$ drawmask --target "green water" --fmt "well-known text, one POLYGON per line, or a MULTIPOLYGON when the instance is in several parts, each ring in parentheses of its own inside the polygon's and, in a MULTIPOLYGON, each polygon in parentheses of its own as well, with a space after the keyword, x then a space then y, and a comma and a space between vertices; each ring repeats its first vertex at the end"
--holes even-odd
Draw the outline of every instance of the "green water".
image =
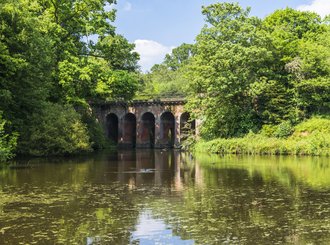
POLYGON ((153 151, 143 150, 101 154, 71 159, 54 159, 50 160, 34 159, 11 165, 0 169, 0 244, 238 244, 330 244, 330 158, 292 157, 242 157, 232 156, 222 157, 211 155, 194 155, 172 151, 153 151))

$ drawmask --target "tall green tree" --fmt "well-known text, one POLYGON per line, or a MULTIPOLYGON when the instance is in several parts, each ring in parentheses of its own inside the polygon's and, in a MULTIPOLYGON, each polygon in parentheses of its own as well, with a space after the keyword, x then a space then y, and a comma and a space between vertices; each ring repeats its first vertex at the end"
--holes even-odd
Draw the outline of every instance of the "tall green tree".
MULTIPOLYGON (((115 10, 108 6, 116 2, 113 0, 73 0, 67 1, 55 0, 44 0, 40 2, 44 9, 43 16, 50 22, 48 27, 51 31, 52 38, 56 41, 54 47, 54 52, 56 55, 53 78, 57 91, 54 95, 54 101, 59 101, 86 105, 87 100, 90 100, 98 90, 96 89, 101 79, 104 84, 109 80, 107 73, 112 70, 124 70, 130 72, 136 71, 138 67, 137 62, 139 57, 137 53, 133 51, 134 45, 129 43, 124 37, 115 33, 115 28, 112 24, 115 19, 115 10)), ((109 90, 114 91, 115 87, 109 88, 109 90)), ((131 90, 128 94, 132 94, 131 90)))
POLYGON ((192 56, 194 55, 194 45, 192 44, 183 43, 178 47, 173 49, 171 53, 172 54, 166 54, 165 58, 163 63, 170 69, 175 71, 176 70, 180 68, 182 66, 187 65, 187 64, 192 56))
POLYGON ((108 0, 17 0, 13 1, 5 0, 0 2, 0 110, 4 112, 3 116, 7 121, 11 122, 10 127, 6 127, 7 134, 17 130, 20 136, 18 140, 18 151, 22 153, 49 154, 65 152, 60 146, 62 142, 70 152, 75 152, 79 149, 87 149, 84 124, 80 125, 81 130, 75 132, 75 137, 84 139, 84 147, 80 147, 81 142, 65 137, 61 138, 61 126, 50 128, 44 125, 53 121, 53 125, 62 125, 67 121, 67 130, 74 130, 81 117, 75 112, 67 108, 79 105, 87 108, 89 101, 96 99, 108 100, 120 98, 129 99, 133 97, 139 80, 136 74, 138 54, 133 51, 134 45, 129 43, 124 37, 116 34, 113 24, 116 11, 109 7, 116 1, 108 0), (36 143, 32 151, 31 138, 42 139, 47 147, 40 149, 36 143), (76 121, 70 120, 66 115, 55 117, 51 107, 57 108, 56 112, 65 111, 76 121), (51 140, 56 131, 59 138, 51 140), (35 128, 39 125, 40 131, 35 128))
POLYGON ((143 76, 143 84, 139 88, 139 93, 137 94, 137 98, 152 98, 185 97, 187 94, 189 84, 186 76, 188 64, 189 64, 194 54, 194 45, 190 44, 183 43, 183 44, 173 49, 171 53, 166 55, 163 62, 160 64, 156 64, 152 67, 150 72, 144 75, 143 76))
POLYGON ((298 11, 289 8, 276 11, 262 20, 255 17, 249 17, 249 9, 242 9, 238 4, 220 3, 204 7, 202 11, 207 23, 196 38, 195 54, 189 67, 189 74, 192 88, 188 106, 198 116, 203 118, 202 134, 205 138, 228 137, 243 135, 251 130, 255 131, 265 124, 279 124, 285 121, 296 123, 300 120, 313 114, 329 112, 329 86, 327 82, 329 75, 329 28, 328 23, 315 13, 298 11))
POLYGON ((201 31, 196 40, 196 54, 190 67, 190 78, 192 82, 192 93, 190 99, 189 106, 195 113, 203 115, 203 125, 202 132, 203 136, 207 138, 236 136, 241 135, 258 126, 258 118, 255 112, 249 91, 251 84, 270 74, 267 65, 272 62, 272 54, 266 48, 269 43, 269 40, 262 30, 262 21, 255 17, 249 17, 250 9, 243 9, 238 4, 230 3, 218 3, 203 8, 202 12, 205 17, 207 24, 201 31))
POLYGON ((52 49, 54 42, 49 36, 47 31, 38 17, 39 7, 32 2, 26 1, 9 1, 5 0, 0 3, 0 50, 0 108, 4 113, 4 118, 12 122, 11 127, 18 131, 23 138, 23 131, 28 130, 31 114, 40 112, 42 108, 42 102, 46 100, 52 87, 51 79, 51 75, 53 63, 53 56, 52 49))
POLYGON ((327 26, 322 20, 320 16, 315 13, 298 11, 293 9, 287 8, 288 9, 278 10, 266 17, 263 23, 263 27, 271 38, 273 44, 268 48, 273 54, 274 60, 273 64, 270 68, 274 71, 275 76, 272 83, 268 83, 263 91, 261 85, 258 96, 261 112, 260 116, 264 122, 272 124, 279 123, 283 120, 289 120, 296 122, 309 115, 302 104, 298 90, 300 82, 306 79, 308 79, 326 75, 327 65, 322 60, 327 60, 326 56, 329 54, 323 44, 318 41, 327 31, 327 26))

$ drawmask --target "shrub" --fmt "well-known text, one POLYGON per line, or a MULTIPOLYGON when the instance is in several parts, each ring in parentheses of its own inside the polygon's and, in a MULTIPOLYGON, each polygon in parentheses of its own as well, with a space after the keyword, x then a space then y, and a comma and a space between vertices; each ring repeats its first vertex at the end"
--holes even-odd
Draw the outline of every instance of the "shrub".
POLYGON ((307 120, 299 124, 295 127, 295 131, 294 135, 297 136, 304 136, 315 133, 330 134, 330 119, 319 117, 314 117, 312 118, 307 120))
POLYGON ((260 129, 260 134, 264 136, 270 137, 274 136, 275 131, 276 133, 277 127, 277 126, 266 124, 264 126, 263 124, 261 131, 260 129))
POLYGON ((7 122, 7 121, 3 119, 1 113, 0 114, 0 162, 3 162, 15 156, 14 152, 16 148, 17 142, 17 135, 18 134, 14 133, 11 135, 5 133, 5 126, 7 122))
POLYGON ((221 138, 206 142, 204 141, 198 142, 195 147, 196 151, 205 152, 224 154, 256 154, 265 155, 263 154, 272 155, 319 155, 330 156, 330 120, 325 118, 312 118, 296 126, 295 131, 290 137, 286 137, 291 134, 292 130, 291 124, 286 122, 275 127, 276 131, 272 132, 274 128, 271 126, 264 127, 259 134, 250 133, 242 138, 235 138, 225 139, 221 138))
POLYGON ((293 128, 291 122, 287 121, 285 121, 278 125, 273 135, 278 138, 285 138, 289 136, 293 133, 293 128))
POLYGON ((82 114, 82 121, 86 124, 90 141, 91 146, 94 150, 98 150, 112 147, 111 142, 109 142, 109 141, 105 135, 104 130, 93 114, 92 115, 91 110, 87 110, 89 111, 83 111, 82 114))
POLYGON ((287 121, 285 121, 277 125, 263 125, 262 128, 259 133, 261 135, 268 137, 285 138, 289 136, 293 133, 293 129, 294 130, 292 125, 291 122, 287 121))
POLYGON ((44 107, 41 113, 32 115, 32 121, 29 130, 29 134, 22 139, 21 146, 22 153, 38 156, 60 155, 71 154, 82 152, 86 152, 91 150, 89 138, 86 126, 81 121, 80 115, 70 106, 64 106, 57 104, 48 103, 44 107))

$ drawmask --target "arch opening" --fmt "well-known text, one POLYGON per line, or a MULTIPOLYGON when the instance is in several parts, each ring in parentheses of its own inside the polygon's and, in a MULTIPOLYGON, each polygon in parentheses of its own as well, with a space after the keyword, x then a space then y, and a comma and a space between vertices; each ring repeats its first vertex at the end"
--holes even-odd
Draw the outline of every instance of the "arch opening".
POLYGON ((109 113, 106 118, 106 122, 107 136, 110 141, 115 144, 118 144, 118 118, 116 114, 112 113, 109 113))
POLYGON ((193 120, 191 120, 190 115, 188 112, 185 112, 181 115, 180 120, 180 142, 182 142, 186 140, 190 135, 195 135, 196 129, 196 123, 195 119, 193 120))
POLYGON ((150 112, 147 112, 143 114, 141 120, 141 143, 146 147, 153 148, 155 143, 155 119, 154 115, 150 112))
POLYGON ((165 147, 173 148, 174 147, 175 137, 175 120, 174 115, 170 112, 165 112, 161 115, 160 120, 160 140, 161 144, 165 147))
POLYGON ((122 142, 125 146, 132 147, 134 148, 136 145, 136 119, 135 115, 131 113, 127 113, 123 118, 123 126, 122 131, 123 129, 122 136, 122 142))

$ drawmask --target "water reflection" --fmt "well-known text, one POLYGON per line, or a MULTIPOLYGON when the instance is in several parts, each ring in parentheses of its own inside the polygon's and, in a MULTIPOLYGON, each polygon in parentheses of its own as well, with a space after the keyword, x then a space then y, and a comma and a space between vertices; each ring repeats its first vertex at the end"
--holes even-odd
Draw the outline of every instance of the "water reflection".
POLYGON ((213 155, 194 155, 177 151, 164 151, 142 150, 140 151, 122 151, 70 159, 61 159, 45 160, 39 159, 29 160, 28 167, 23 168, 17 163, 14 168, 0 168, 0 244, 38 243, 65 244, 211 244, 223 243, 236 244, 330 244, 330 167, 329 158, 260 157, 221 157, 213 155))
POLYGON ((178 236, 174 235, 172 230, 168 227, 162 219, 157 219, 153 218, 152 212, 149 210, 143 210, 140 215, 138 221, 136 228, 136 230, 132 232, 131 243, 134 244, 148 245, 159 244, 184 244, 188 245, 190 244, 194 244, 194 240, 183 240, 178 236))

